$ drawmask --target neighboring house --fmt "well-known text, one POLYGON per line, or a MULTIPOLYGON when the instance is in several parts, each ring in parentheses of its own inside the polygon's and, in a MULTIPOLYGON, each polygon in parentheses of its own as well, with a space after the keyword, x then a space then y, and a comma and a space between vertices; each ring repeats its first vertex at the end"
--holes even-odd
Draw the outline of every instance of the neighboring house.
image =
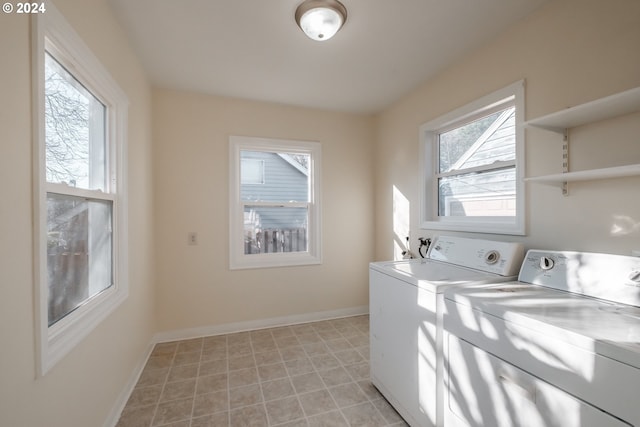
POLYGON ((284 252, 306 250, 308 212, 306 208, 297 208, 266 206, 260 206, 259 202, 307 202, 309 198, 309 184, 308 169, 303 157, 283 153, 255 151, 241 151, 241 197, 244 202, 257 202, 255 206, 246 206, 244 214, 246 253, 273 252, 284 252))
MULTIPOLYGON (((450 216, 513 216, 515 209, 515 168, 510 167, 487 173, 471 173, 459 176, 455 179, 447 180, 446 184, 441 184, 441 188, 439 204, 440 214, 450 216)), ((457 160, 447 171, 464 170, 501 161, 513 160, 515 152, 515 109, 508 109, 499 114, 496 118, 471 146, 457 160)))

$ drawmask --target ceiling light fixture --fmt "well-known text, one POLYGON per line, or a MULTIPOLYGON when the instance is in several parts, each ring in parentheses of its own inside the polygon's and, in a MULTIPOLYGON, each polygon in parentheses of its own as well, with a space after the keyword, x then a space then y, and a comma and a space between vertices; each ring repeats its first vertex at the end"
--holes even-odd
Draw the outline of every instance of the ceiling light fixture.
POLYGON ((306 0, 297 7, 295 14, 295 18, 298 25, 307 36, 312 39, 318 41, 328 40, 338 32, 346 20, 347 16, 347 11, 344 5, 336 0, 306 0))

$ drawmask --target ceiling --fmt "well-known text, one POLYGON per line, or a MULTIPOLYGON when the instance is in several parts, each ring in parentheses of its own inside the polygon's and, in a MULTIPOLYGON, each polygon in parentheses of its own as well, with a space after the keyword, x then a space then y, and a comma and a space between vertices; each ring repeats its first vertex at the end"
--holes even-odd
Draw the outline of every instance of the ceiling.
POLYGON ((154 85, 203 93, 338 111, 361 113, 379 112, 471 50, 485 43, 548 0, 341 0, 348 10, 347 20, 341 31, 329 41, 318 42, 308 39, 294 21, 294 12, 300 0, 109 0, 154 85))

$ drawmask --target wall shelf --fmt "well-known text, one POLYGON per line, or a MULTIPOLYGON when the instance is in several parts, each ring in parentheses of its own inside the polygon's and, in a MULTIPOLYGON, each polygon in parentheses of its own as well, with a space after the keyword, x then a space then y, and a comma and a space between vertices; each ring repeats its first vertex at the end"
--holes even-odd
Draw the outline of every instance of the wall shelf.
POLYGON ((584 181, 626 177, 631 176, 640 175, 640 164, 630 165, 581 171, 563 173, 526 178, 525 181, 534 182, 551 185, 560 185, 565 182, 584 181))
POLYGON ((564 133, 566 129, 590 123, 640 111, 640 87, 633 89, 573 107, 534 119, 527 121, 525 124, 530 127, 536 127, 560 133, 564 133))
POLYGON ((541 117, 527 121, 525 126, 539 128, 558 133, 563 136, 562 157, 562 163, 563 173, 535 177, 525 178, 525 181, 561 186, 563 195, 568 195, 568 182, 616 178, 640 175, 640 164, 635 164, 615 167, 569 172, 569 129, 575 127, 640 111, 640 87, 626 91, 563 110, 541 117))

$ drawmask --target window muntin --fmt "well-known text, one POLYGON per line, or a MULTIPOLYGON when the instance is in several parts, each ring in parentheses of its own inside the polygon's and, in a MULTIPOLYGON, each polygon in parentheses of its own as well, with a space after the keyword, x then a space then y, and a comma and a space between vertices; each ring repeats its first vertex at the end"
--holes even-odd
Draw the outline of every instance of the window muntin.
POLYGON ((421 228, 432 229, 509 234, 524 234, 524 186, 522 182, 524 175, 524 132, 522 124, 524 113, 524 82, 518 82, 423 125, 420 130, 421 136, 421 167, 422 175, 421 228))
POLYGON ((319 220, 319 183, 317 175, 320 158, 319 144, 307 142, 271 140, 233 136, 230 140, 231 156, 231 219, 230 234, 231 268, 245 268, 320 263, 319 220), (242 170, 246 167, 253 168, 257 161, 263 166, 261 186, 244 179, 248 174, 242 170), (234 179, 239 174, 240 180, 234 179))
POLYGON ((127 117, 128 100, 117 84, 56 8, 50 3, 45 14, 33 15, 33 89, 36 112, 34 116, 34 225, 36 316, 37 371, 39 375, 44 375, 126 299, 128 292, 127 198, 125 186, 127 117))

